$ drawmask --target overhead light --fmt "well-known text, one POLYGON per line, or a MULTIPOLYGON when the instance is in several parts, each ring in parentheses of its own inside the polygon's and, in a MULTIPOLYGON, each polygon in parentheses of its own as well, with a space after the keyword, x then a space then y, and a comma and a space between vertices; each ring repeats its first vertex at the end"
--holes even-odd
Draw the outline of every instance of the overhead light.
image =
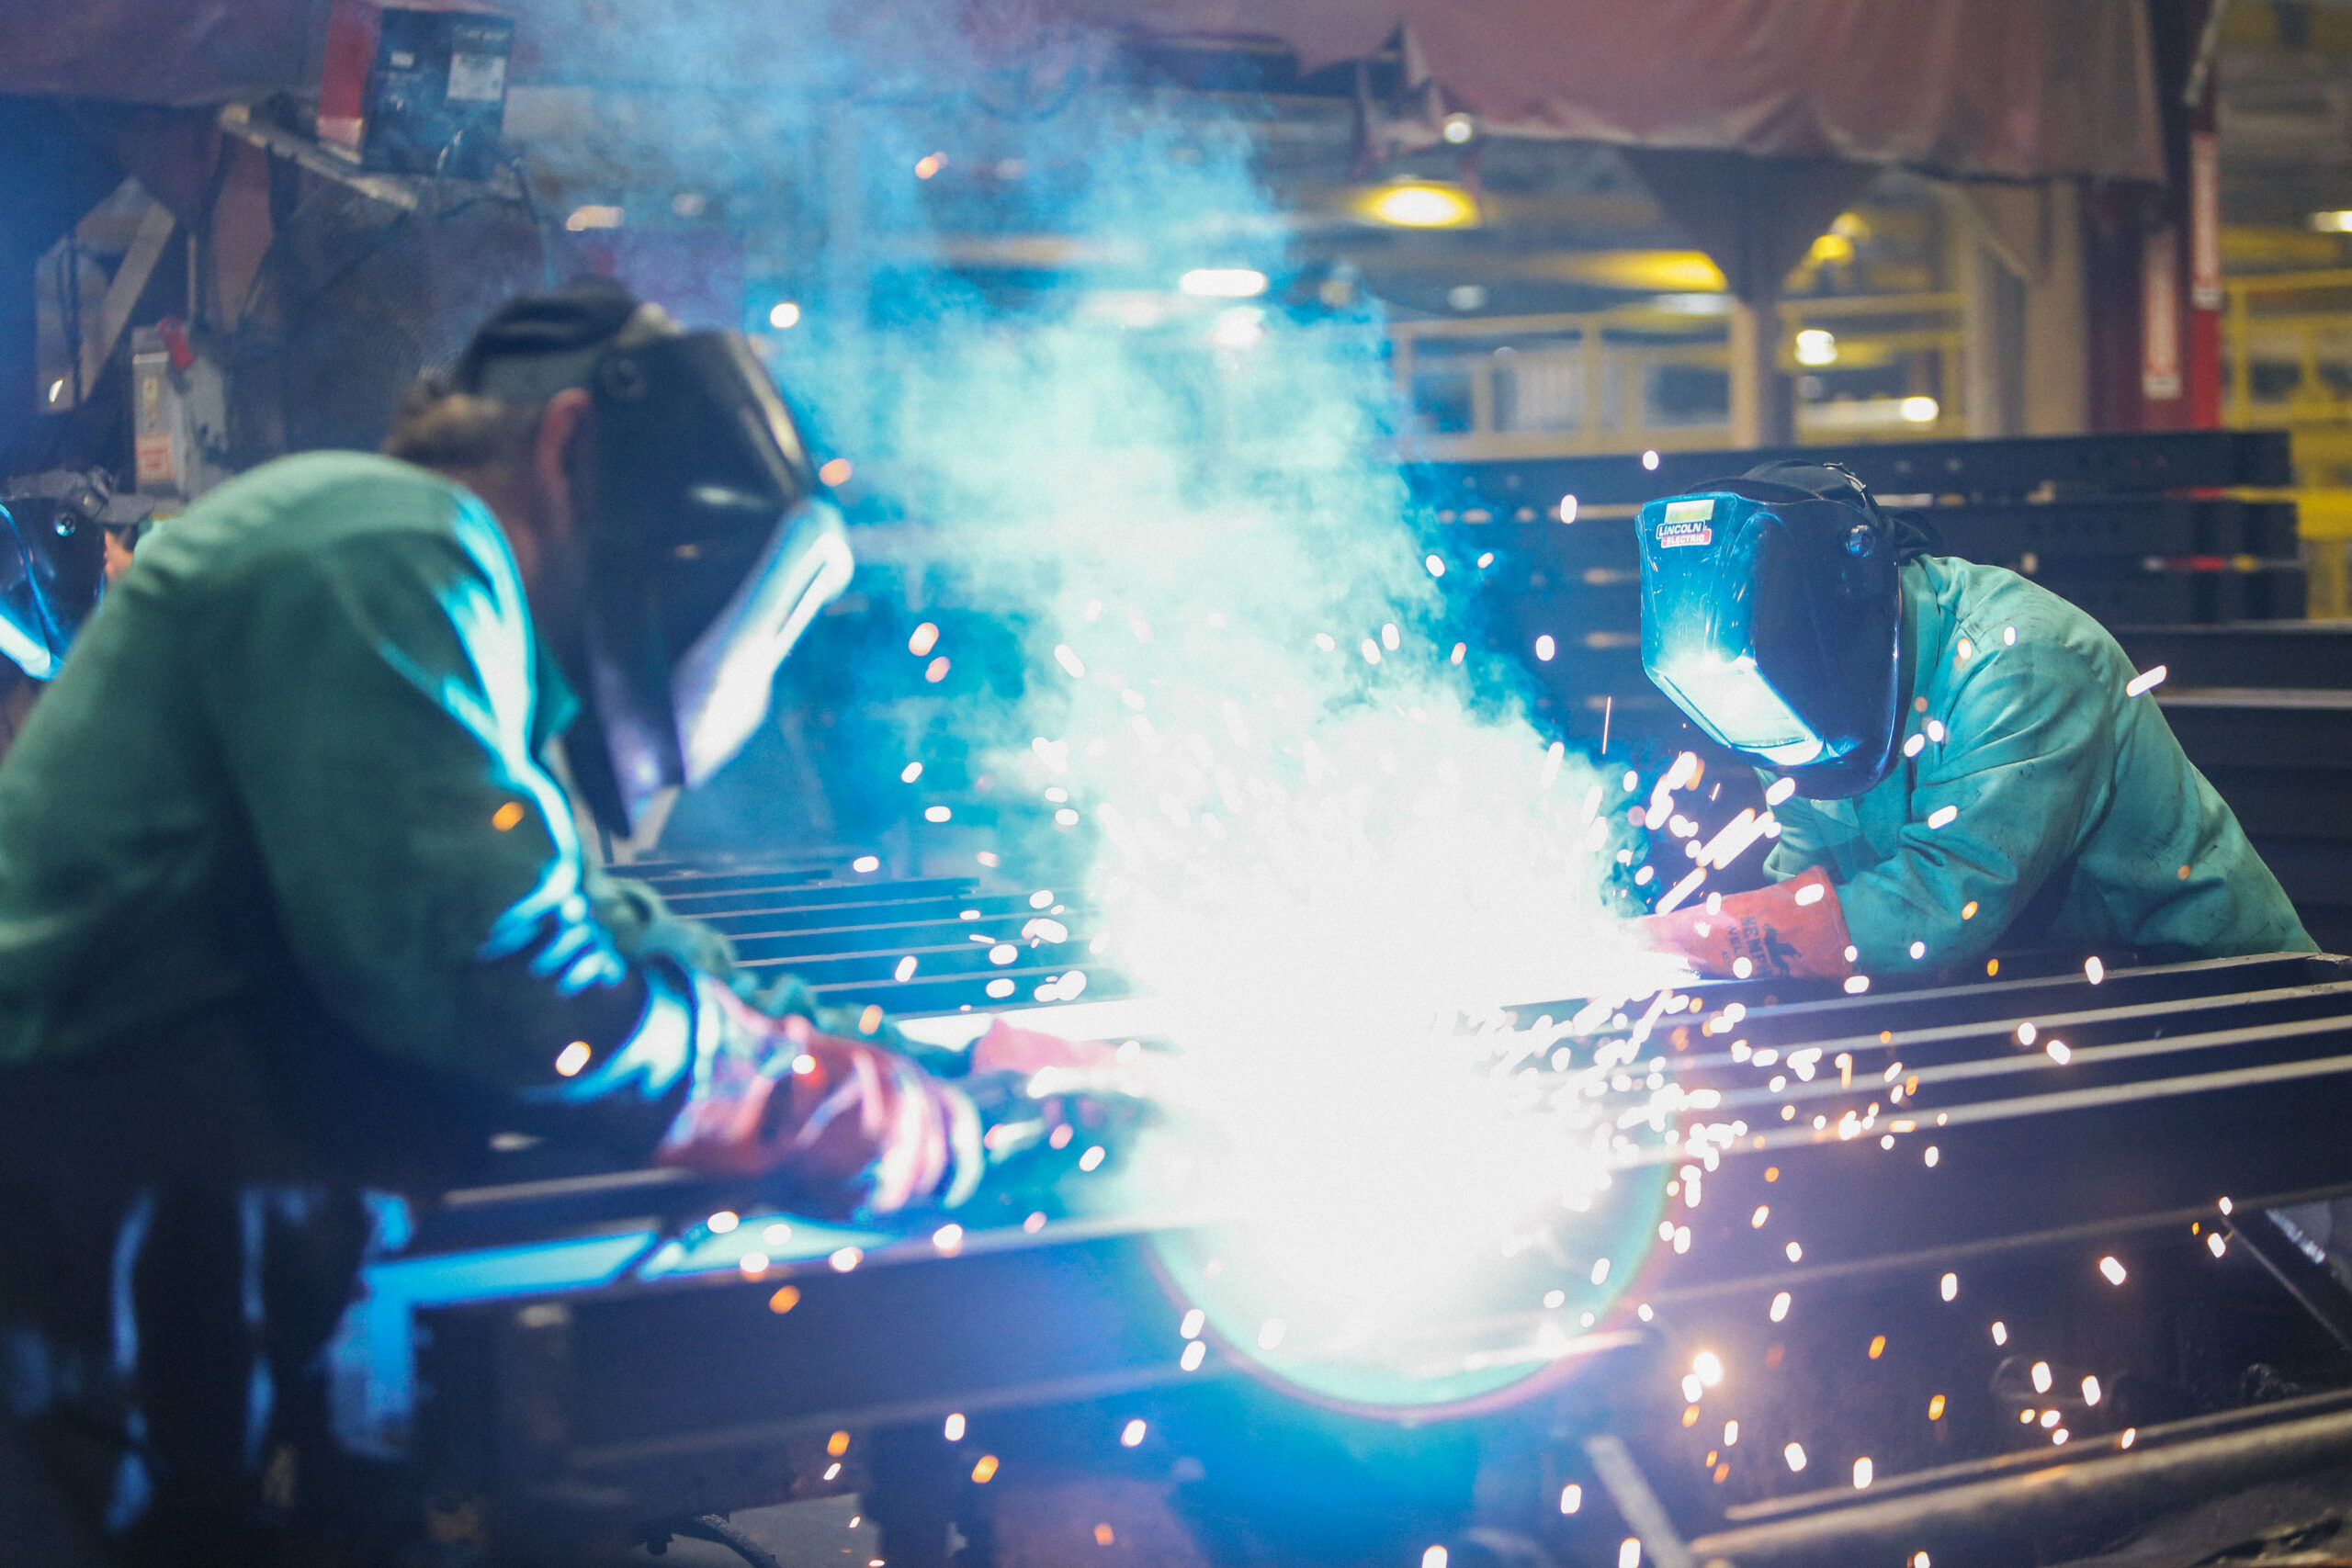
POLYGON ((1480 310, 1487 304, 1488 297, 1487 290, 1481 285, 1472 283, 1454 286, 1449 289, 1446 297, 1448 305, 1454 310, 1465 312, 1480 310))
POLYGON ((1375 221, 1399 227, 1434 229, 1471 227, 1478 223, 1478 206, 1470 193, 1460 186, 1445 182, 1422 180, 1401 180, 1374 188, 1359 199, 1359 212, 1375 221))
POLYGON ((1703 251, 1624 250, 1573 253, 1562 257, 1556 276, 1566 280, 1656 295, 1677 296, 1723 293, 1728 284, 1719 266, 1703 251))
POLYGON ((2312 213, 2309 221, 2311 228, 2322 232, 2352 232, 2352 210, 2335 210, 2312 213))
POLYGON ((918 160, 914 166, 914 173, 919 179, 927 180, 936 175, 946 164, 945 153, 934 152, 918 160))
POLYGON ((572 231, 614 229, 623 226, 624 210, 620 206, 600 205, 584 205, 574 209, 565 220, 566 230, 572 231))
POLYGON ((1467 143, 1476 135, 1476 122, 1469 114, 1456 113, 1446 117, 1442 125, 1442 134, 1445 141, 1455 144, 1467 143))
POLYGON ((1932 423, 1939 417, 1940 408, 1937 399, 1926 396, 1914 396, 1902 399, 1899 407, 1900 417, 1905 422, 1917 423, 1932 423))
POLYGON ((1196 268, 1182 275, 1177 286, 1183 294, 1199 298, 1220 299, 1245 299, 1257 297, 1265 291, 1268 280, 1263 273, 1250 268, 1196 268))
POLYGON ((1826 367, 1836 363, 1838 357, 1838 344, 1832 333, 1820 329, 1806 329, 1796 333, 1794 343, 1794 356, 1798 364, 1810 367, 1826 367))
POLYGON ((801 308, 795 302, 786 300, 775 304, 768 312, 768 321, 771 327, 777 330, 787 330, 797 325, 801 318, 801 308))

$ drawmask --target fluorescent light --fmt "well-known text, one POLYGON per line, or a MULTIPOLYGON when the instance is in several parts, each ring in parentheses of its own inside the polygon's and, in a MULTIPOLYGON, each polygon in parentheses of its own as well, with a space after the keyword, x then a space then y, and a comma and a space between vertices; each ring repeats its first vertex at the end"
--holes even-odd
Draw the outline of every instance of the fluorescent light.
POLYGON ((1794 343, 1794 356, 1798 364, 1810 367, 1825 367, 1836 363, 1839 355, 1834 333, 1823 329, 1806 329, 1796 333, 1794 343))
POLYGON ((2310 228, 2324 232, 2352 232, 2352 209, 2313 212, 2309 219, 2310 228))
POLYGON ((1257 297, 1265 291, 1268 280, 1263 273, 1250 268, 1195 268, 1182 275, 1178 285, 1182 293, 1199 298, 1224 299, 1246 299, 1257 297))
POLYGON ((1940 412, 1939 404, 1935 398, 1924 396, 1913 396, 1901 399, 1899 412, 1904 421, 1916 423, 1932 423, 1939 419, 1940 412))
POLYGON ((795 326, 801 318, 801 308, 793 301, 782 301, 774 306, 768 313, 768 320, 771 327, 779 330, 787 330, 795 326))
POLYGON ((1449 143, 1463 144, 1472 140, 1476 132, 1476 122, 1469 114, 1456 113, 1446 117, 1442 127, 1442 139, 1449 143))
POLYGON ((1405 180, 1381 186, 1367 194, 1359 204, 1362 213, 1374 220, 1395 226, 1416 228, 1456 228, 1475 226, 1478 220, 1477 205, 1468 191, 1456 185, 1438 181, 1405 180))
POLYGON ((623 224, 624 209, 619 206, 584 205, 574 209, 565 220, 565 229, 573 231, 620 228, 623 224))

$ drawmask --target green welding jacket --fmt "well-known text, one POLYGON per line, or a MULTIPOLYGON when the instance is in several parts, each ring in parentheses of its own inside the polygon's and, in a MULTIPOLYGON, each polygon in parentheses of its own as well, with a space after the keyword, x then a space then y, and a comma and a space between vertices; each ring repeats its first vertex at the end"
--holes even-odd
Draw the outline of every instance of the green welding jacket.
POLYGON ((2006 569, 1927 556, 1902 568, 1904 653, 1913 672, 1905 758, 1879 785, 1850 800, 1788 800, 1774 809, 1782 830, 1765 869, 1780 880, 1818 864, 1834 879, 1861 972, 1879 975, 1971 962, 1995 947, 2064 947, 2088 956, 2131 949, 2165 958, 2210 957, 2315 948, 2276 879, 2252 848, 2231 810, 2185 755, 2153 696, 2126 694, 2135 672, 2117 642, 2085 612, 2006 569))
POLYGON ((691 1062, 691 1010, 662 967, 630 958, 603 919, 567 796, 538 759, 576 705, 534 629, 507 537, 478 497, 427 470, 375 456, 334 452, 279 459, 232 482, 153 535, 86 624, 64 666, 0 766, 0 1066, 72 1058, 186 1034, 209 1018, 280 1036, 274 1054, 369 1057, 501 1098, 549 1093, 567 1100, 625 1088, 659 1101, 691 1062), (588 1042, 594 1070, 556 1065, 571 1041, 588 1042))

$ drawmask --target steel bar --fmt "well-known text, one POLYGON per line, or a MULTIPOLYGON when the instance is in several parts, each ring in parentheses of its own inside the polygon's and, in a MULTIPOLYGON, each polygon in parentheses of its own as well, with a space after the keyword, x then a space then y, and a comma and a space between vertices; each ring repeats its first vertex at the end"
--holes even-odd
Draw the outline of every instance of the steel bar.
POLYGON ((2277 1209, 2264 1209, 2246 1213, 2245 1223, 2229 1227, 2229 1236, 2244 1245, 2312 1316, 2347 1349, 2352 1349, 2352 1292, 2347 1292, 2322 1258, 2315 1258, 2305 1250, 2309 1245, 2277 1209))
POLYGON ((1619 1438, 1605 1434, 1587 1439, 1583 1450, 1623 1518, 1634 1529, 1650 1560, 1658 1568, 1697 1568, 1697 1561, 1680 1539, 1664 1507, 1645 1479, 1629 1450, 1619 1438))
POLYGON ((2157 1443, 1903 1496, 1856 1503, 1781 1521, 1735 1528, 1690 1541, 1690 1551, 1704 1562, 1726 1562, 1747 1568, 1775 1562, 1897 1562, 1923 1550, 1931 1556, 1961 1540, 1976 1551, 2023 1540, 2038 1529, 2056 1524, 2078 1530, 2114 1521, 2135 1521, 2236 1486, 2352 1459, 2352 1413, 2339 1410, 2171 1444, 2157 1443))

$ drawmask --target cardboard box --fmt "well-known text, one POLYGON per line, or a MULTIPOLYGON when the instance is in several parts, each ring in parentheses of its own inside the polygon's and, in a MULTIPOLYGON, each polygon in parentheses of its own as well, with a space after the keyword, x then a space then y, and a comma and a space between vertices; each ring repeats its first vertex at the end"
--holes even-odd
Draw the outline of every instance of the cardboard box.
POLYGON ((397 173, 485 179, 497 163, 514 23, 511 17, 471 6, 432 4, 387 5, 376 0, 335 0, 330 19, 318 113, 318 132, 322 143, 368 168, 397 173))

